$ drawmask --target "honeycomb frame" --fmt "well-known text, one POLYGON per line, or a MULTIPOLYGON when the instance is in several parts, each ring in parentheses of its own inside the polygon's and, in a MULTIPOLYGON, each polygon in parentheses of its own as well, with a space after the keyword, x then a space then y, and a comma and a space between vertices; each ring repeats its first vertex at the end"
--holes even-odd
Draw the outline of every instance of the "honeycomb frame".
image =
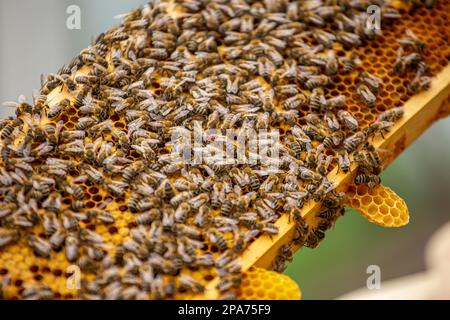
MULTIPOLYGON (((369 65, 366 70, 378 76, 384 81, 380 90, 380 102, 374 111, 360 106, 360 102, 353 90, 357 82, 356 76, 337 76, 327 89, 334 95, 344 92, 350 92, 347 108, 355 114, 363 127, 374 121, 378 114, 390 108, 403 105, 405 109, 405 116, 393 127, 391 132, 373 141, 378 150, 390 150, 384 158, 385 166, 397 156, 442 114, 442 106, 447 106, 448 94, 450 87, 450 48, 443 38, 446 32, 441 32, 449 18, 449 1, 444 1, 429 13, 425 8, 418 9, 408 20, 383 30, 384 36, 369 42, 366 46, 356 49, 363 57, 363 66, 369 65), (428 60, 431 71, 437 74, 430 89, 411 98, 405 87, 411 79, 411 75, 402 79, 392 73, 392 65, 395 58, 395 50, 398 46, 394 40, 404 32, 405 28, 411 28, 420 36, 426 36, 431 39, 427 44, 433 57, 428 60), (419 23, 413 19, 420 17, 419 23)), ((242 269, 246 271, 253 266, 268 268, 282 245, 288 243, 294 237, 295 225, 288 221, 288 217, 282 216, 276 223, 280 232, 271 238, 264 235, 251 244, 241 257, 242 269)), ((54 270, 44 264, 28 268, 29 272, 20 275, 24 280, 33 279, 37 282, 60 283, 70 276, 64 272, 64 268, 54 270)), ((129 224, 133 223, 134 217, 125 213, 118 227, 105 227, 98 230, 110 243, 119 243, 129 236, 129 224)), ((336 168, 330 175, 332 181, 338 182, 339 189, 346 192, 351 185, 357 169, 353 166, 348 174, 339 173, 336 168)), ((81 187, 89 192, 87 198, 88 206, 94 208, 104 201, 108 201, 108 197, 87 184, 81 187)), ((25 257, 31 253, 26 246, 22 246, 23 252, 12 246, 10 252, 2 253, 3 259, 21 256, 20 268, 26 266, 25 257)), ((203 275, 211 280, 204 295, 191 298, 218 298, 215 288, 219 279, 210 279, 211 275, 203 275)), ((61 117, 67 129, 73 128, 78 116, 74 109, 61 117)), ((307 219, 313 219, 313 214, 320 208, 316 202, 310 202, 302 209, 302 215, 307 219)), ((65 98, 74 99, 65 92, 54 90, 48 98, 55 103, 65 98)), ((113 212, 123 212, 123 202, 113 202, 107 209, 113 212)), ((58 298, 70 299, 74 297, 72 291, 61 288, 58 298)), ((123 120, 115 118, 115 126, 124 126, 123 120)), ((13 261, 5 269, 13 270, 13 261)), ((337 48, 338 55, 342 56, 344 51, 337 48)), ((303 111, 303 116, 310 111, 306 107, 303 111)), ((84 226, 89 229, 92 225, 88 223, 84 226)), ((20 287, 22 283, 16 282, 15 286, 20 287)), ((1 268, 0 275, 4 272, 5 268, 1 268)), ((66 205, 71 205, 64 199, 66 205)), ((86 70, 79 70, 81 74, 86 70)), ((300 119, 299 124, 304 124, 300 119)))

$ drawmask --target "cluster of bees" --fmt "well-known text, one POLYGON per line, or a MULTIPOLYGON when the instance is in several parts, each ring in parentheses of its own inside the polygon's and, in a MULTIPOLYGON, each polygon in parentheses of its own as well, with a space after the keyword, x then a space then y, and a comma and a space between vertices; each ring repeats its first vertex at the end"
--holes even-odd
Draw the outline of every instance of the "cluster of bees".
POLYGON ((402 2, 408 6, 411 13, 413 13, 418 9, 423 6, 426 6, 427 8, 431 8, 435 5, 437 1, 435 0, 402 0, 402 2))
POLYGON ((425 43, 421 40, 409 29, 407 29, 405 37, 399 40, 400 46, 397 52, 397 58, 394 67, 395 72, 403 77, 408 72, 412 72, 415 74, 412 81, 408 84, 407 88, 409 93, 412 94, 428 89, 430 85, 432 78, 426 75, 428 70, 427 64, 425 62, 422 54, 425 48, 425 43))
MULTIPOLYGON (((380 182, 381 160, 370 140, 386 132, 404 114, 401 108, 389 109, 367 128, 361 128, 356 117, 344 109, 346 96, 330 96, 326 87, 338 73, 361 72, 357 92, 368 107, 374 107, 380 79, 359 69, 357 55, 338 57, 333 48, 338 45, 350 50, 377 36, 377 30, 366 29, 367 7, 374 3, 381 7, 383 19, 397 18, 400 14, 380 1, 353 0, 263 1, 246 0, 220 1, 185 0, 176 3, 154 2, 123 16, 123 24, 98 37, 93 45, 81 52, 71 63, 45 79, 32 105, 21 99, 16 105, 16 116, 1 121, 0 216, 0 250, 24 240, 38 257, 50 259, 53 251, 64 251, 67 260, 96 277, 91 281, 83 281, 77 297, 87 299, 159 299, 175 297, 179 293, 203 293, 205 282, 186 270, 212 270, 221 278, 217 288, 224 298, 234 298, 234 289, 241 283, 239 256, 258 236, 278 234, 276 220, 285 213, 297 224, 296 246, 316 247, 324 233, 343 212, 344 196, 326 176, 335 167, 346 173, 355 162, 359 167, 355 183, 373 186, 380 182), (170 138, 177 128, 193 129, 195 121, 201 122, 204 129, 232 130, 285 128, 278 159, 279 173, 267 171, 268 163, 253 165, 235 165, 212 163, 190 165, 172 161, 171 152, 175 147, 170 138), (81 222, 112 225, 118 217, 107 208, 114 199, 123 199, 135 219, 128 238, 114 248, 93 230, 79 227, 81 222), (322 222, 313 230, 302 217, 301 208, 309 200, 320 202, 324 209, 318 214, 322 222), (86 207, 84 183, 95 186, 111 197, 95 208, 86 207), (62 117, 69 108, 75 108, 79 116, 74 128, 66 128, 62 117), (55 90, 69 92, 74 98, 50 103, 48 96, 55 90), (309 106, 311 112, 300 120, 299 109, 309 106), (125 128, 115 126, 113 119, 125 119, 125 128), (72 198, 69 206, 63 202, 63 196, 72 198), (34 232, 37 226, 43 227, 44 233, 34 232)), ((53 293, 44 285, 25 289, 23 298, 51 298, 53 293)), ((291 245, 283 247, 274 269, 283 270, 285 261, 292 259, 291 245)), ((416 48, 419 41, 410 34, 402 41, 406 47, 416 48)), ((398 67, 422 66, 402 56, 398 67)))

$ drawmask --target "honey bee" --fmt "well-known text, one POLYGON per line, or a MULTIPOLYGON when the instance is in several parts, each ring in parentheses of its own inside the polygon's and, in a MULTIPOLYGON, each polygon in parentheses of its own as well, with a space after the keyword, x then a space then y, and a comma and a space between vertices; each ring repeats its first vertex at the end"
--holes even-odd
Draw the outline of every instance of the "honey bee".
POLYGON ((26 300, 50 300, 54 298, 54 294, 52 290, 48 287, 46 286, 40 285, 38 286, 25 288, 22 293, 22 297, 26 300))
POLYGON ((128 203, 127 204, 129 210, 134 213, 139 212, 139 207, 141 196, 140 194, 133 192, 128 199, 128 203))
POLYGON ((77 122, 76 127, 77 130, 84 130, 94 125, 98 122, 98 119, 94 117, 80 117, 77 122))
POLYGON ((62 83, 63 79, 61 76, 55 74, 51 74, 45 79, 44 75, 41 75, 41 92, 42 94, 47 95, 55 89, 62 83))
POLYGON ((323 219, 330 220, 335 220, 339 217, 344 215, 345 213, 345 208, 340 208, 342 209, 326 209, 318 213, 317 216, 323 219))
POLYGON ((339 67, 338 60, 336 57, 334 50, 328 50, 327 53, 326 57, 325 74, 331 76, 329 75, 333 75, 337 73, 339 67))
POLYGON ((340 60, 343 65, 343 69, 344 73, 348 73, 352 72, 355 68, 361 64, 361 61, 355 52, 352 52, 348 58, 344 57, 340 59, 340 60))
POLYGON ((292 84, 288 84, 286 85, 279 85, 275 87, 275 91, 277 95, 285 96, 287 97, 291 97, 299 93, 298 87, 292 84))
POLYGON ((83 141, 81 140, 76 140, 74 141, 59 145, 58 149, 61 151, 66 153, 67 154, 75 156, 80 156, 84 155, 84 148, 83 141))
POLYGON ((312 230, 308 235, 305 242, 305 246, 312 249, 317 247, 322 240, 324 239, 325 235, 325 234, 322 230, 318 229, 316 230, 312 230))
POLYGON ((366 184, 370 187, 368 188, 372 188, 381 183, 381 179, 378 175, 372 174, 361 174, 355 177, 355 183, 358 185, 362 184, 366 184))
POLYGON ((329 170, 329 168, 333 160, 333 156, 330 155, 328 156, 321 155, 318 160, 317 165, 317 171, 323 176, 327 175, 329 170))
POLYGON ((124 169, 122 172, 122 181, 126 184, 130 184, 134 178, 142 172, 144 171, 145 167, 143 161, 135 161, 124 169))
POLYGON ((233 209, 235 205, 232 199, 231 195, 229 195, 223 202, 220 208, 220 211, 221 215, 226 216, 230 216, 233 209))
POLYGON ((329 129, 332 131, 337 131, 340 129, 340 125, 338 120, 335 114, 331 112, 326 112, 324 115, 324 120, 327 125, 328 129, 329 129))
POLYGON ((318 202, 324 200, 327 195, 334 191, 336 187, 335 184, 329 181, 325 178, 324 178, 320 184, 315 190, 313 195, 313 199, 318 202))
POLYGON ((373 170, 373 165, 371 161, 368 158, 365 153, 357 151, 354 155, 354 161, 357 163, 359 172, 366 173, 371 173, 373 170))
POLYGON ((369 89, 369 87, 364 84, 359 84, 356 91, 361 98, 361 99, 366 105, 370 107, 374 107, 376 103, 376 97, 374 93, 369 89))
POLYGON ((48 210, 55 212, 59 212, 60 209, 62 204, 61 196, 59 193, 53 192, 47 198, 42 204, 42 208, 43 207, 48 210))
MULTIPOLYGON (((324 31, 320 29, 316 29, 313 34, 314 38, 321 44, 326 48, 331 49, 334 41, 337 39, 335 35, 331 33, 324 31)), ((320 19, 319 26, 323 24, 321 18, 318 19, 320 19)))
POLYGON ((301 126, 301 129, 304 133, 308 137, 312 140, 323 141, 325 137, 325 133, 326 134, 322 128, 319 128, 315 126, 307 125, 303 125, 305 126, 301 126))
POLYGON ((432 77, 422 76, 418 73, 414 78, 407 86, 408 92, 411 94, 413 94, 426 90, 430 87, 432 81, 432 77))
POLYGON ((258 176, 248 167, 243 171, 247 174, 248 174, 249 179, 249 183, 251 190, 256 191, 259 189, 260 185, 260 181, 258 176))
POLYGON ((344 45, 344 47, 352 48, 361 46, 362 42, 359 35, 354 33, 343 31, 338 31, 336 35, 336 40, 344 45))
POLYGON ((314 89, 314 88, 327 86, 330 82, 330 78, 326 75, 310 75, 305 83, 305 87, 310 90, 314 89))
POLYGON ((191 207, 189 204, 185 203, 181 203, 177 208, 175 212, 174 219, 175 217, 175 222, 179 223, 183 223, 186 221, 188 213, 191 211, 191 207))
POLYGON ((6 124, 2 130, 0 137, 1 140, 5 140, 11 136, 16 128, 22 124, 22 121, 19 119, 14 119, 10 121, 6 124))
POLYGON ((9 245, 16 243, 16 242, 19 238, 20 235, 18 231, 17 230, 1 229, 0 230, 0 249, 1 249, 9 245))
POLYGON ((79 185, 75 184, 66 184, 65 187, 66 192, 67 192, 72 195, 77 200, 82 200, 85 198, 85 194, 84 191, 79 185))
POLYGON ((113 129, 113 125, 112 120, 109 119, 102 122, 98 123, 97 123, 92 126, 87 130, 90 135, 97 136, 102 135, 102 134, 111 132, 113 129))
POLYGON ((346 97, 345 95, 340 95, 327 99, 326 106, 326 110, 329 111, 336 108, 341 108, 345 105, 346 97))
POLYGON ((221 292, 224 292, 229 290, 240 286, 242 282, 242 280, 240 277, 236 276, 232 276, 221 280, 217 285, 216 288, 218 290, 221 292))
POLYGON ((384 121, 379 121, 372 124, 366 129, 365 133, 367 137, 372 137, 376 135, 376 134, 380 134, 384 139, 384 133, 387 133, 394 124, 394 122, 384 121))
POLYGON ((181 224, 179 224, 176 226, 177 232, 178 232, 182 235, 184 235, 188 237, 188 238, 195 239, 197 240, 201 238, 202 235, 200 231, 196 228, 195 227, 181 224))
POLYGON ((89 164, 94 164, 95 160, 96 162, 95 150, 96 152, 94 144, 91 142, 90 142, 86 144, 84 148, 84 155, 86 162, 91 163, 89 164))
POLYGON ((397 52, 397 58, 395 62, 394 63, 394 70, 397 74, 402 75, 404 75, 408 67, 409 68, 413 68, 417 66, 422 60, 422 58, 420 54, 416 52, 413 52, 407 55, 404 55, 404 51, 402 47, 400 47, 397 52))
POLYGON ((103 211, 99 212, 91 210, 87 213, 93 216, 101 222, 105 224, 111 224, 115 223, 115 219, 113 214, 111 212, 107 211, 103 211))
POLYGON ((339 110, 337 114, 338 118, 343 122, 348 129, 352 131, 356 131, 358 128, 358 121, 347 111, 343 110, 339 110))
POLYGON ((61 76, 63 80, 63 85, 61 88, 62 91, 63 87, 66 87, 69 92, 75 92, 78 87, 77 83, 73 80, 71 78, 68 74, 67 75, 63 75, 61 76))
MULTIPOLYGON (((204 227, 208 220, 208 210, 206 206, 202 206, 198 211, 198 212, 194 217, 194 224, 198 227, 204 227)), ((177 215, 177 211, 175 214, 177 215)), ((178 220, 182 220, 182 217, 181 219, 178 220)), ((180 214, 179 212, 178 215, 180 214)))
POLYGON ((310 105, 313 111, 314 110, 319 111, 323 111, 326 109, 327 101, 325 97, 324 91, 323 88, 319 87, 320 88, 314 88, 312 91, 310 98, 310 105))
POLYGON ((343 142, 343 147, 348 153, 352 153, 354 151, 366 140, 367 136, 364 132, 357 132, 351 136, 346 138, 343 142))
MULTIPOLYGON (((269 48, 265 50, 268 57, 273 63, 276 67, 278 67, 282 65, 284 60, 283 56, 275 49, 273 48, 269 48)), ((279 39, 274 38, 270 38, 272 39, 272 42, 274 42, 277 44, 280 42, 279 39)), ((279 45, 284 46, 283 42, 279 45)))
POLYGON ((344 132, 340 131, 335 131, 330 135, 326 137, 325 138, 322 143, 322 145, 326 148, 333 148, 339 146, 342 142, 344 140, 345 136, 344 132))
POLYGON ((390 122, 395 122, 399 120, 403 117, 404 113, 404 111, 403 107, 395 107, 397 108, 390 109, 386 111, 379 115, 378 119, 377 117, 377 122, 385 121, 390 122))
POLYGON ((212 245, 216 246, 217 247, 219 251, 223 252, 228 249, 228 244, 224 237, 223 236, 218 230, 214 229, 212 229, 208 234, 208 239, 212 245))
POLYGON ((378 152, 373 145, 368 142, 364 142, 364 148, 369 158, 373 165, 373 172, 376 174, 380 174, 383 161, 382 160, 378 152))
POLYGON ((295 222, 297 235, 295 239, 294 240, 294 244, 298 245, 302 245, 306 241, 306 237, 308 233, 309 227, 308 223, 303 219, 300 211, 297 207, 295 209, 291 211, 289 218, 293 220, 295 222))
POLYGON ((70 101, 67 99, 65 99, 51 106, 47 112, 47 117, 52 118, 54 118, 58 116, 62 111, 67 109, 70 105, 70 101))
POLYGON ((204 292, 205 288, 200 282, 196 280, 192 277, 187 275, 180 275, 179 278, 179 289, 186 290, 193 293, 200 293, 204 292))
POLYGON ((188 204, 194 209, 198 209, 209 201, 210 199, 207 193, 202 193, 197 196, 188 200, 188 204))
POLYGON ((50 236, 49 241, 53 249, 56 250, 60 249, 64 243, 67 235, 66 231, 63 229, 58 229, 50 236))
POLYGON ((106 187, 111 194, 118 197, 122 197, 125 195, 125 191, 128 186, 128 184, 122 181, 111 180, 107 180, 105 184, 106 187))
POLYGON ((292 246, 289 244, 284 244, 280 249, 279 254, 280 258, 284 260, 285 261, 292 262, 294 257, 293 258, 292 246))
POLYGON ((80 229, 79 233, 79 237, 80 241, 81 241, 88 244, 103 244, 103 237, 97 233, 88 229, 80 229))
POLYGON ((408 29, 405 30, 406 36, 397 41, 403 46, 406 47, 411 47, 414 51, 418 52, 422 52, 425 48, 425 43, 416 36, 412 30, 408 29))
POLYGON ((219 183, 221 182, 214 184, 213 189, 213 191, 211 197, 211 205, 213 209, 217 209, 221 207, 221 206, 225 200, 226 196, 225 197, 225 192, 223 183, 219 183))
POLYGON ((48 241, 37 236, 32 234, 28 234, 26 238, 27 238, 28 243, 33 250, 36 255, 41 257, 48 258, 50 257, 52 249, 51 245, 48 241))
POLYGON ((339 169, 343 171, 345 173, 347 173, 350 169, 351 162, 349 156, 348 157, 348 152, 344 149, 343 149, 339 151, 338 156, 338 163, 339 169))
POLYGON ((372 93, 376 94, 378 93, 380 84, 384 83, 383 82, 381 79, 371 74, 365 72, 361 72, 360 71, 359 76, 362 82, 363 83, 369 88, 372 93))
POLYGON ((93 167, 89 165, 84 165, 85 172, 87 176, 88 180, 96 184, 103 184, 104 182, 104 178, 103 173, 93 167))
POLYGON ((257 213, 253 212, 247 212, 242 214, 241 214, 238 219, 240 223, 244 224, 246 226, 251 229, 254 229, 257 225, 258 221, 258 217, 257 213))
POLYGON ((71 141, 84 139, 85 135, 85 132, 81 130, 65 130, 60 133, 61 140, 71 141))
MULTIPOLYGON (((75 81, 77 84, 92 85, 90 86, 95 85, 95 84, 98 80, 98 77, 94 75, 89 74, 87 75, 79 75, 75 77, 75 81)), ((94 70, 90 71, 93 72, 94 70)), ((103 66, 102 68, 104 69, 103 66)))
POLYGON ((127 40, 129 37, 130 36, 126 33, 120 30, 119 30, 112 32, 105 35, 103 39, 103 42, 108 43, 121 42, 127 40))
POLYGON ((239 113, 233 114, 235 113, 231 113, 227 114, 223 117, 222 132, 225 132, 226 130, 231 128, 236 125, 236 124, 240 119, 242 115, 239 113))
POLYGON ((77 231, 79 228, 79 223, 75 215, 71 214, 67 214, 67 212, 66 211, 62 218, 62 224, 65 230, 70 231, 77 231))
POLYGON ((135 221, 137 225, 148 225, 157 220, 160 219, 161 215, 161 211, 155 208, 154 209, 144 212, 143 213, 138 215, 135 219, 135 221))
POLYGON ((77 109, 79 109, 85 104, 85 100, 91 90, 89 86, 87 85, 83 85, 79 91, 74 103, 74 107, 77 109))
MULTIPOLYGON (((187 0, 179 4, 183 9, 176 15, 164 14, 166 4, 152 3, 123 16, 123 25, 101 35, 68 65, 43 80, 41 92, 34 94, 34 106, 20 96, 15 117, 0 120, 1 153, 0 184, 0 250, 25 239, 36 255, 51 258, 52 250, 64 252, 67 260, 93 276, 92 282, 84 280, 78 297, 115 299, 172 298, 178 293, 203 293, 206 285, 189 274, 198 269, 213 270, 220 278, 217 288, 223 297, 232 298, 241 281, 240 254, 261 235, 272 237, 280 232, 277 221, 284 212, 295 226, 295 240, 281 247, 275 262, 276 270, 283 271, 286 261, 292 261, 292 246, 316 246, 343 211, 345 196, 327 176, 334 164, 347 173, 352 165, 358 170, 355 182, 376 186, 383 161, 370 140, 388 131, 404 112, 399 108, 386 111, 362 131, 356 117, 346 110, 346 95, 329 94, 334 75, 359 69, 361 62, 354 52, 341 59, 342 50, 333 46, 355 47, 380 33, 365 29, 366 1, 354 1, 341 7, 332 1, 321 7, 319 2, 235 1, 230 3, 187 0), (202 151, 204 163, 188 166, 175 156, 184 149, 180 140, 172 141, 171 135, 215 128, 202 136, 203 142, 236 143, 227 139, 226 133, 251 135, 252 129, 280 128, 279 157, 271 152, 266 159, 250 150, 244 156, 256 156, 259 163, 248 166, 219 161, 219 147, 200 144, 194 151, 202 151), (107 229, 115 239, 124 232, 117 223, 117 209, 126 215, 130 236, 120 244, 111 247, 110 236, 104 239, 100 233, 107 229), (311 226, 301 210, 311 199, 323 206, 311 226), (55 89, 76 96, 57 103, 46 95, 55 89), (42 231, 39 235, 31 233, 34 229, 42 231)), ((427 65, 420 55, 423 48, 418 38, 407 34, 400 42, 409 52, 399 51, 396 71, 417 73, 408 88, 410 94, 428 87, 427 65)), ((357 91, 367 105, 374 106, 383 81, 372 75, 360 71, 357 91)), ((24 283, 23 298, 51 297, 45 286, 29 287, 24 283)), ((382 9, 390 17, 398 16, 398 11, 382 9)), ((275 134, 259 142, 266 147, 275 134)))
POLYGON ((284 108, 289 109, 297 109, 302 106, 306 105, 308 103, 308 99, 304 94, 300 93, 285 100, 283 104, 284 108))
POLYGON ((263 192, 269 192, 273 191, 279 180, 277 176, 273 175, 269 175, 261 185, 260 188, 263 192))
POLYGON ((397 19, 401 18, 401 16, 400 12, 396 9, 392 7, 383 7, 381 11, 382 16, 386 18, 387 19, 397 19))

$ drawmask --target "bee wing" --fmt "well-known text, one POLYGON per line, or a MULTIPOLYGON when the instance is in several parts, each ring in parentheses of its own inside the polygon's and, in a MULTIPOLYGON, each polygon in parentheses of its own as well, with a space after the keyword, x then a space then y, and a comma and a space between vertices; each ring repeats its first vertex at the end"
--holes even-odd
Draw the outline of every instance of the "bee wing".
POLYGON ((414 40, 418 40, 418 38, 411 29, 406 29, 405 32, 407 36, 414 40))
POLYGON ((14 108, 14 109, 18 107, 19 103, 14 101, 7 101, 5 102, 4 103, 3 101, 2 106, 10 108, 14 108))

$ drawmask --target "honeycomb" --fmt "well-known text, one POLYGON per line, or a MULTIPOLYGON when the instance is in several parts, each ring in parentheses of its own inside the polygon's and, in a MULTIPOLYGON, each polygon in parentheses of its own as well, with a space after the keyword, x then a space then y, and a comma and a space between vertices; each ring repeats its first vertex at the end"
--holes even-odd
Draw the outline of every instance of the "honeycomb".
POLYGON ((301 291, 295 281, 284 275, 282 275, 273 271, 269 271, 261 268, 253 267, 243 273, 243 280, 242 284, 238 290, 237 295, 238 299, 245 300, 297 300, 301 299, 301 291))
MULTIPOLYGON (((338 57, 348 59, 355 53, 362 62, 351 73, 334 75, 324 91, 327 97, 346 95, 346 103, 342 108, 356 117, 362 130, 373 123, 382 112, 403 105, 411 96, 406 87, 415 76, 411 72, 401 77, 394 73, 393 68, 399 46, 396 40, 403 36, 406 29, 410 29, 427 44, 423 54, 429 69, 428 74, 434 75, 440 72, 450 61, 450 48, 448 35, 448 24, 450 12, 450 0, 438 1, 434 8, 421 7, 413 12, 400 8, 401 19, 391 21, 383 20, 381 36, 367 42, 358 48, 348 49, 336 44, 334 48, 338 57), (363 104, 356 92, 360 70, 374 75, 382 80, 377 98, 375 107, 368 107, 363 104)), ((38 286, 49 285, 57 299, 71 299, 80 298, 77 289, 68 289, 67 283, 73 275, 68 270, 71 265, 65 257, 63 252, 52 251, 48 259, 36 256, 26 244, 22 238, 18 243, 0 249, 0 281, 4 296, 10 299, 21 299, 25 290, 38 286)), ((131 197, 129 191, 120 196, 114 195, 109 189, 91 182, 77 179, 81 173, 76 168, 68 172, 66 179, 82 188, 86 208, 80 211, 95 210, 112 213, 111 223, 97 218, 87 218, 80 222, 80 228, 95 232, 102 237, 106 246, 102 249, 109 255, 114 255, 115 247, 124 243, 131 239, 131 232, 136 226, 136 215, 126 206, 131 197)), ((382 225, 397 226, 407 222, 407 216, 404 216, 406 206, 388 189, 382 190, 390 197, 382 200, 378 197, 373 198, 382 187, 378 186, 372 190, 364 186, 357 186, 350 193, 352 207, 363 208, 368 204, 368 209, 363 214, 372 221, 382 225), (379 206, 379 211, 374 212, 373 207, 365 200, 368 196, 379 206), (392 208, 387 206, 391 201, 397 205, 402 203, 403 207, 392 208), (358 205, 360 192, 362 197, 358 205)), ((288 299, 300 297, 300 290, 284 277, 255 268, 243 273, 244 280, 237 297, 250 299, 259 297, 288 299), (276 296, 274 292, 258 289, 254 282, 246 279, 259 278, 261 286, 269 287, 269 283, 265 284, 265 278, 271 279, 274 288, 278 288, 275 282, 285 281, 283 293, 276 296)), ((77 97, 63 85, 51 91, 48 98, 55 104, 67 98, 71 103, 67 110, 52 118, 43 121, 42 125, 62 126, 61 131, 75 130, 80 118, 84 116, 74 105, 77 97)), ((217 278, 217 272, 211 268, 186 268, 182 272, 207 285, 217 278)), ((157 96, 162 95, 166 85, 163 81, 167 71, 156 70, 149 89, 157 96)), ((107 117, 112 120, 114 129, 127 130, 127 121, 124 114, 111 113, 107 117)), ((62 195, 61 211, 71 210, 76 203, 71 195, 59 190, 62 195)), ((199 251, 203 254, 211 254, 216 258, 220 256, 221 249, 205 241, 199 251)), ((296 122, 299 126, 306 124, 305 117, 312 112, 308 104, 300 108, 296 122)), ((118 144, 118 138, 108 133, 103 136, 103 143, 118 144)), ((321 222, 313 215, 304 218, 314 229, 321 222)), ((94 279, 92 272, 82 271, 81 282, 88 282, 94 279)), ((289 126, 280 125, 281 141, 291 132, 289 126)), ((143 157, 136 150, 132 150, 128 156, 129 160, 136 161, 143 157)), ((33 232, 43 238, 47 237, 41 227, 35 227, 33 232)), ((190 298, 195 296, 188 293, 179 292, 173 298, 190 298)), ((313 46, 318 44, 314 38, 306 36, 304 42, 313 46)), ((77 161, 72 155, 62 155, 61 160, 77 161)), ((218 42, 218 51, 222 52, 226 44, 218 42)), ((175 10, 173 6, 167 14, 177 16, 175 10)), ((159 149, 160 154, 169 153, 171 150, 159 149)), ((329 149, 326 154, 335 155, 335 150, 329 149)), ((87 69, 80 69, 77 74, 85 74, 87 69)), ((32 164, 37 167, 46 164, 42 162, 32 164)), ((260 76, 257 80, 269 86, 260 76)), ((226 241, 231 242, 231 235, 227 234, 226 241)), ((96 92, 101 97, 107 93, 96 92)), ((181 1, 177 1, 176 7, 180 7, 181 1)), ((284 101, 276 101, 279 107, 284 101)), ((178 177, 170 177, 171 183, 178 177)), ((139 31, 133 32, 134 36, 139 35, 139 31)), ((95 142, 86 137, 86 142, 95 142)), ((174 281, 169 277, 163 281, 174 281)), ((3 194, 0 201, 5 201, 3 194)))
POLYGON ((404 200, 397 195, 394 191, 387 187, 382 185, 379 185, 373 188, 369 188, 363 184, 359 186, 351 186, 347 194, 349 203, 350 206, 358 211, 363 216, 371 222, 384 227, 400 227, 409 223, 409 215, 407 206, 404 200))

